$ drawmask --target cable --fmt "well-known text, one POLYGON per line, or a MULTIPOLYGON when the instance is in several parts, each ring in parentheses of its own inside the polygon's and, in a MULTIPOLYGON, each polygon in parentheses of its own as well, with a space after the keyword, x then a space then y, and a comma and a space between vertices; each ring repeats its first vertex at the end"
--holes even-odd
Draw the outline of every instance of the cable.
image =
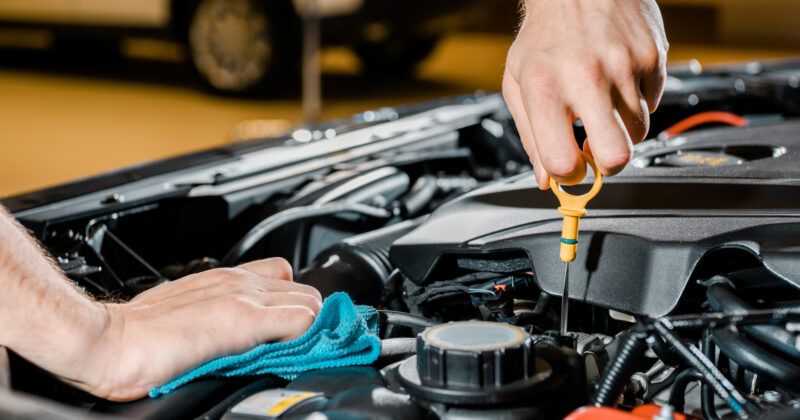
POLYGON ((224 257, 221 262, 223 266, 233 266, 237 264, 241 257, 266 236, 278 228, 295 221, 325 216, 338 215, 342 213, 353 213, 377 219, 387 219, 391 216, 390 212, 384 209, 353 202, 332 202, 319 205, 300 206, 288 209, 275 214, 263 220, 247 232, 224 257))
MULTIPOLYGON (((715 420, 719 419, 716 409, 715 397, 711 386, 704 380, 701 386, 701 408, 704 419, 709 420, 715 420)), ((703 337, 702 346, 703 346, 702 350, 706 357, 713 361, 715 354, 715 348, 714 343, 709 331, 707 329, 703 337)))
POLYGON ((425 288, 421 288, 408 296, 409 300, 415 305, 422 305, 431 301, 458 295, 470 294, 469 289, 476 283, 480 281, 486 281, 514 277, 497 273, 489 272, 475 272, 452 279, 438 281, 428 284, 425 288))
POLYGON ((800 307, 790 307, 786 308, 756 309, 729 313, 721 312, 711 312, 707 313, 678 315, 660 318, 656 321, 670 323, 670 330, 703 330, 709 328, 717 328, 727 326, 735 326, 739 327, 751 325, 766 325, 764 324, 777 325, 792 322, 800 322, 800 307))
POLYGON ((743 418, 748 418, 745 408, 749 411, 759 415, 761 411, 759 407, 747 400, 707 357, 694 346, 687 346, 678 336, 673 333, 671 325, 667 319, 660 319, 653 323, 653 327, 658 332, 668 345, 672 346, 680 357, 691 366, 698 370, 713 389, 715 393, 725 400, 738 417, 743 418))
POLYGON ((721 111, 709 111, 696 114, 686 118, 671 126, 658 134, 658 139, 668 139, 702 124, 713 123, 722 123, 740 127, 747 126, 749 122, 746 118, 740 116, 732 113, 721 111))

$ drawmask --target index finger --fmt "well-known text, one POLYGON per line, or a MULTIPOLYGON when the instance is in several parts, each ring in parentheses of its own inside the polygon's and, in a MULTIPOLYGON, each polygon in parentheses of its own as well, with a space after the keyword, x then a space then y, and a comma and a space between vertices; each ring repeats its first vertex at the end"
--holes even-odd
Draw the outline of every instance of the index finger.
POLYGON ((581 181, 585 175, 585 164, 581 156, 574 134, 571 115, 566 105, 556 94, 552 83, 527 83, 521 87, 523 100, 532 128, 541 164, 551 177, 561 184, 570 185, 581 181))

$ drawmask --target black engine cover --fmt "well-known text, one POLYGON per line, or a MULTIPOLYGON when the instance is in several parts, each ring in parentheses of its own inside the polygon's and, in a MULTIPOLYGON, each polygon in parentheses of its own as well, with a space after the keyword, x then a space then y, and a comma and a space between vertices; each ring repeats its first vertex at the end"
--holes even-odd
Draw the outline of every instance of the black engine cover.
MULTIPOLYGON (((633 314, 662 316, 674 309, 694 269, 709 252, 728 247, 746 250, 758 258, 768 270, 796 287, 800 286, 800 120, 735 128, 709 129, 662 141, 651 140, 636 146, 632 163, 620 174, 606 179, 603 189, 588 205, 588 215, 582 218, 578 254, 570 269, 570 298, 633 314)), ((522 250, 529 256, 536 281, 542 290, 555 295, 561 295, 564 263, 558 258, 561 217, 556 211, 558 203, 552 192, 537 190, 531 173, 484 187, 443 206, 418 228, 394 243, 390 259, 413 281, 421 285, 427 282, 436 265, 447 255, 484 255, 507 251, 522 250)))

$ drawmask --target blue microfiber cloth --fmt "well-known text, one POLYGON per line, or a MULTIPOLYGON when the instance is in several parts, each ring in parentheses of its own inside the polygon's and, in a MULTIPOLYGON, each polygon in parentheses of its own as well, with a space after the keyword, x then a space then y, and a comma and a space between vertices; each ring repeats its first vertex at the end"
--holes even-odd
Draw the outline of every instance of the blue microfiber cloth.
POLYGON ((166 394, 191 381, 203 377, 228 377, 273 374, 290 380, 307 371, 324 368, 371 364, 379 357, 381 343, 378 337, 378 313, 374 308, 366 306, 356 306, 346 293, 339 292, 332 295, 326 299, 315 321, 306 333, 293 341, 263 344, 239 355, 224 356, 210 361, 182 375, 159 387, 151 389, 149 393, 151 398, 166 394))

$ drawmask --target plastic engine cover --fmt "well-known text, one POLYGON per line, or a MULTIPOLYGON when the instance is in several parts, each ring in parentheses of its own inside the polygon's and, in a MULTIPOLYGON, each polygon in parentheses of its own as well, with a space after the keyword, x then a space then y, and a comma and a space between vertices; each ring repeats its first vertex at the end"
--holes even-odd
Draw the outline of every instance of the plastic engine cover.
MULTIPOLYGON (((676 305, 695 267, 711 251, 727 247, 742 249, 759 258, 767 269, 796 287, 800 286, 800 153, 800 122, 791 121, 746 127, 704 130, 665 141, 649 141, 637 146, 631 163, 620 175, 607 178, 603 188, 587 207, 588 215, 581 219, 578 254, 570 269, 570 298, 637 315, 661 316, 670 312, 676 305), (680 166, 664 165, 665 157, 701 152, 704 159, 683 159, 696 164, 680 166), (709 158, 709 153, 740 158, 740 163, 719 166, 720 158, 709 158)), ((555 295, 561 295, 564 263, 558 258, 561 217, 556 211, 558 203, 552 192, 538 190, 530 173, 479 189, 441 207, 420 227, 395 242, 390 253, 391 261, 418 285, 429 281, 434 268, 448 256, 488 256, 499 252, 520 251, 529 256, 537 285, 546 292, 555 295)))

